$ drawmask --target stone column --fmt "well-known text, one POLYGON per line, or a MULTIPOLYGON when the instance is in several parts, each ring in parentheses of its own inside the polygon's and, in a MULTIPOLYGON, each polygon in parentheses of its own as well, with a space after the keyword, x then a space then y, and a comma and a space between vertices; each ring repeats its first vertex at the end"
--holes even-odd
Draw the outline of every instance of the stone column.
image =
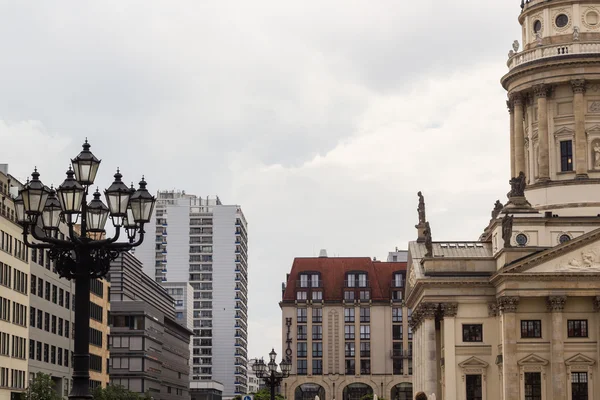
POLYGON ((552 316, 551 358, 552 394, 552 399, 567 399, 566 385, 567 383, 566 370, 564 356, 564 331, 565 329, 563 315, 563 311, 566 300, 566 296, 549 296, 547 299, 547 307, 552 316))
POLYGON ((525 172, 525 157, 524 134, 524 125, 523 121, 524 115, 524 100, 521 93, 513 93, 511 96, 511 100, 514 108, 513 113, 513 120, 514 138, 513 147, 514 145, 514 168, 513 177, 517 176, 521 171, 525 172))
POLYGON ((504 399, 518 399, 520 386, 519 375, 519 370, 516 353, 517 347, 517 328, 516 313, 519 301, 519 297, 510 297, 506 296, 498 298, 498 309, 501 313, 502 325, 502 331, 503 375, 504 379, 503 384, 502 391, 504 399))
POLYGON ((422 303, 421 307, 421 311, 423 318, 421 329, 423 329, 423 344, 422 342, 424 356, 422 361, 424 369, 422 390, 429 396, 432 392, 438 395, 437 390, 438 381, 437 372, 437 366, 439 362, 436 351, 436 337, 435 320, 438 309, 438 303, 422 303))
POLYGON ((571 81, 572 90, 574 95, 573 106, 574 104, 575 130, 575 141, 574 145, 575 151, 575 155, 576 179, 584 179, 588 178, 587 148, 585 128, 585 110, 584 101, 585 85, 586 83, 584 79, 577 79, 571 81))
POLYGON ((534 93, 537 100, 538 114, 538 129, 539 151, 538 159, 539 173, 539 181, 546 181, 550 180, 549 159, 548 114, 547 116, 547 98, 549 91, 549 87, 545 85, 538 85, 534 87, 534 93))
POLYGON ((455 332, 456 314, 457 316, 458 303, 442 303, 441 308, 443 316, 444 335, 444 363, 446 366, 444 373, 445 390, 442 396, 443 399, 449 399, 460 398, 459 394, 457 391, 456 362, 455 347, 456 343, 455 332))
POLYGON ((511 178, 519 175, 515 171, 515 130, 514 107, 514 103, 512 99, 506 101, 508 109, 510 118, 510 133, 509 137, 510 149, 510 158, 511 178))

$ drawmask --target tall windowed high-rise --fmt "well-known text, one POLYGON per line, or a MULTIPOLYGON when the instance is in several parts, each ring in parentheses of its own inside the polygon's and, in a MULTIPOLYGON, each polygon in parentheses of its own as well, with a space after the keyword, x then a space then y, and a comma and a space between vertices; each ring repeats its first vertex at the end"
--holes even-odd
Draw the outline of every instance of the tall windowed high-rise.
POLYGON ((223 398, 247 393, 247 237, 247 222, 239 205, 223 205, 218 197, 203 198, 187 194, 183 191, 158 191, 154 218, 146 227, 147 240, 134 253, 144 263, 144 271, 158 282, 189 282, 193 289, 193 323, 192 380, 198 381, 193 387, 202 388, 202 382, 218 381, 224 385, 223 398))

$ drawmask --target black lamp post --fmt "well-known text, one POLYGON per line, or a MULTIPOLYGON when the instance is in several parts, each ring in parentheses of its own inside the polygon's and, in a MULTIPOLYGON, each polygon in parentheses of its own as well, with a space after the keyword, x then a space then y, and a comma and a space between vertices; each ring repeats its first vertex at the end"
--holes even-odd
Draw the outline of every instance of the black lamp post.
POLYGON ((39 179, 40 174, 36 170, 15 201, 17 220, 22 225, 24 242, 31 248, 48 249, 50 258, 56 262, 56 269, 61 277, 75 280, 75 300, 77 305, 75 310, 73 368, 73 386, 69 399, 75 400, 92 398, 89 387, 89 356, 90 280, 105 276, 110 268, 110 263, 122 253, 140 245, 144 238, 144 224, 150 221, 155 201, 146 188, 146 182, 142 179, 137 190, 127 187, 121 180, 122 176, 117 169, 114 182, 105 192, 108 207, 102 202, 100 192, 96 189, 92 200, 87 204, 88 189, 93 185, 100 162, 90 151, 90 146, 86 139, 81 153, 71 161, 73 169, 69 168, 66 179, 56 191, 44 185, 39 179), (116 232, 113 238, 105 238, 105 225, 110 215, 116 232), (58 232, 61 222, 67 224, 69 235, 64 239, 59 238, 58 232), (117 242, 122 227, 126 230, 128 242, 117 242), (74 226, 81 217, 80 232, 76 233, 74 226), (30 243, 27 237, 31 234, 38 243, 30 243))
POLYGON ((263 359, 257 360, 252 368, 258 378, 262 379, 270 389, 270 396, 271 400, 275 400, 275 388, 279 386, 284 378, 289 377, 291 369, 291 363, 285 359, 281 361, 280 366, 281 371, 278 371, 276 360, 277 353, 273 349, 269 354, 270 360, 268 364, 265 364, 263 359))

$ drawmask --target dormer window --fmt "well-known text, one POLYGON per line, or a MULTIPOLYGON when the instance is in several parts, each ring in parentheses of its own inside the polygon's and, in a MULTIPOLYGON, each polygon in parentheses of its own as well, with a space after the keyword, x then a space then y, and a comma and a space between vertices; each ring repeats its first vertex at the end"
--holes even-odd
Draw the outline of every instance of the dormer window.
POLYGON ((302 273, 304 274, 300 274, 299 287, 304 288, 317 288, 321 287, 320 282, 320 275, 317 273, 302 273))
POLYGON ((393 276, 393 287, 398 288, 402 288, 403 286, 403 274, 399 273, 395 273, 393 276))
POLYGON ((361 287, 366 287, 368 286, 367 275, 366 273, 348 273, 346 279, 346 285, 348 288, 361 287))

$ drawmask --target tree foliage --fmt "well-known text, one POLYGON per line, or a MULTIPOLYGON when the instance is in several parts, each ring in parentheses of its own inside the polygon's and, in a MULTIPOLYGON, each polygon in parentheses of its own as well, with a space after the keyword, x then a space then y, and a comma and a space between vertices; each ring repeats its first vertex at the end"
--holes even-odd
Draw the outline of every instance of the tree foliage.
MULTIPOLYGON (((270 400, 270 390, 268 389, 262 389, 257 392, 253 393, 254 399, 255 400, 270 400)), ((280 394, 276 394, 275 396, 275 400, 285 400, 285 398, 280 394)))
POLYGON ((122 386, 118 385, 107 385, 106 388, 99 387, 94 390, 93 395, 93 400, 148 400, 152 397, 147 393, 143 396, 138 393, 130 391, 122 386))
POLYGON ((22 400, 62 400, 62 398, 55 390, 55 384, 50 375, 42 373, 37 373, 30 384, 28 390, 20 396, 22 400))

